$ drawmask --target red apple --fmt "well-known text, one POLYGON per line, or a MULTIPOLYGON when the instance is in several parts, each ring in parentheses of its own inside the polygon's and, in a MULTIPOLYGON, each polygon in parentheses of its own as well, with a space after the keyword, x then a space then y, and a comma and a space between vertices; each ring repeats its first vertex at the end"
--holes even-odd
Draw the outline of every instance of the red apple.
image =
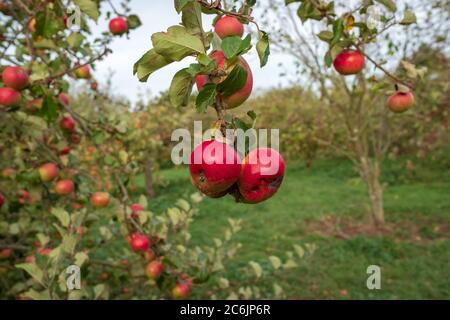
POLYGON ((81 141, 81 136, 77 133, 72 133, 70 137, 70 141, 71 143, 76 145, 80 143, 81 141))
POLYGON ((190 291, 190 289, 188 285, 186 284, 182 284, 178 283, 172 290, 172 295, 174 299, 184 299, 188 298, 190 291))
POLYGON ((38 99, 34 99, 27 102, 25 106, 26 111, 27 111, 33 114, 40 110, 42 107, 43 103, 43 99, 41 98, 36 98, 38 99))
POLYGON ((10 257, 12 255, 13 251, 11 248, 5 248, 1 250, 0 251, 0 259, 6 259, 10 257))
POLYGON ((29 202, 31 202, 32 199, 30 194, 29 191, 25 190, 20 190, 18 193, 19 199, 19 203, 23 205, 29 202))
POLYGON ((337 72, 343 75, 353 75, 358 73, 363 70, 365 64, 365 60, 364 56, 360 51, 356 51, 348 49, 339 53, 336 57, 333 64, 337 72))
POLYGON ((73 181, 68 179, 64 179, 57 182, 55 186, 55 192, 59 195, 67 195, 73 192, 74 190, 74 185, 73 181))
POLYGON ((237 152, 229 145, 213 140, 203 142, 197 146, 191 154, 190 163, 190 179, 193 185, 206 195, 213 198, 225 195, 228 189, 239 179, 241 168, 241 161, 237 152))
POLYGON ((155 279, 155 280, 159 278, 163 272, 165 268, 161 261, 157 260, 154 260, 147 265, 146 269, 146 273, 149 278, 155 279))
POLYGON ((58 176, 59 170, 56 164, 52 163, 46 163, 39 168, 39 173, 40 177, 43 182, 49 182, 53 180, 58 176))
POLYGON ((401 92, 399 91, 389 97, 387 103, 390 110, 396 113, 400 113, 405 111, 409 109, 413 106, 414 102, 414 95, 410 92, 401 92))
POLYGON ((3 71, 2 75, 2 79, 5 85, 5 86, 9 87, 13 89, 20 90, 24 88, 28 85, 29 81, 28 73, 27 72, 24 68, 16 66, 7 66, 3 71))
POLYGON ((99 208, 103 208, 109 205, 110 197, 109 193, 105 192, 94 192, 91 198, 91 203, 94 207, 99 208))
POLYGON ((62 93, 59 94, 58 99, 61 104, 65 106, 68 106, 70 104, 70 100, 67 94, 62 92, 62 93))
POLYGON ((86 230, 84 226, 79 226, 81 227, 76 228, 75 233, 81 236, 83 236, 86 232, 86 230))
POLYGON ((128 237, 128 240, 133 251, 136 252, 145 251, 149 249, 150 243, 150 242, 147 236, 142 234, 134 233, 128 237))
POLYGON ((69 18, 66 14, 63 18, 63 21, 65 28, 68 28, 68 24, 69 18))
POLYGON ((3 87, 5 88, 0 88, 0 105, 2 105, 8 107, 18 105, 21 101, 21 96, 19 92, 11 88, 3 87))
POLYGON ((137 219, 139 218, 139 212, 143 211, 144 209, 140 204, 136 203, 131 205, 132 214, 131 215, 132 218, 137 219))
POLYGON ((68 146, 66 146, 58 152, 60 153, 58 154, 62 155, 66 155, 70 153, 71 152, 71 148, 68 146))
POLYGON ((61 129, 66 130, 64 131, 72 132, 75 130, 76 124, 75 120, 70 116, 65 116, 61 119, 60 124, 61 129))
MULTIPOLYGON (((225 109, 230 109, 235 108, 239 106, 245 102, 250 96, 252 92, 253 86, 253 77, 252 72, 248 64, 244 58, 240 57, 239 60, 239 64, 244 67, 247 73, 247 80, 244 86, 240 89, 234 93, 228 96, 221 96, 225 109)), ((229 66, 227 65, 224 53, 221 51, 213 51, 209 56, 217 61, 219 71, 225 72, 228 74, 232 70, 234 66, 229 66)), ((206 83, 211 82, 218 84, 226 79, 226 74, 222 77, 216 77, 212 79, 207 75, 198 75, 196 78, 196 82, 198 90, 201 91, 202 88, 206 83)))
POLYGON ((91 83, 91 88, 93 91, 97 91, 98 87, 98 83, 95 81, 91 83))
MULTIPOLYGON (((76 78, 81 79, 88 79, 92 76, 90 74, 90 69, 88 65, 84 65, 79 67, 74 71, 76 78)), ((77 66, 80 64, 76 65, 77 66)))
POLYGON ((5 198, 1 193, 0 195, 0 209, 2 207, 5 202, 5 198))
POLYGON ((121 35, 127 32, 128 30, 128 24, 126 20, 125 19, 121 17, 119 17, 112 19, 109 23, 109 29, 112 34, 117 35, 121 35))
POLYGON ((34 263, 35 261, 35 255, 30 255, 26 257, 25 260, 26 263, 34 263))
POLYGON ((49 256, 53 250, 54 249, 48 248, 42 248, 38 250, 38 253, 41 255, 45 256, 49 256))
POLYGON ((220 38, 223 39, 226 37, 231 36, 237 36, 242 37, 242 36, 244 32, 244 27, 243 25, 236 17, 232 16, 223 16, 216 22, 215 27, 215 31, 220 38))
POLYGON ((273 149, 269 148, 259 148, 251 151, 247 156, 243 162, 241 176, 238 182, 239 192, 242 197, 241 201, 248 203, 258 203, 266 200, 274 195, 278 190, 283 180, 285 168, 285 162, 281 155, 273 149))

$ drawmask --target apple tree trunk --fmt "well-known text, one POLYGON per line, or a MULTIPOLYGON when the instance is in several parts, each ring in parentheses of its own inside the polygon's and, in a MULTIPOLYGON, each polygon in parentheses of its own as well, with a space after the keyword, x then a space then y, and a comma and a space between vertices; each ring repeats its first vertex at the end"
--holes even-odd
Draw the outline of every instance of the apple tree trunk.
POLYGON ((372 161, 367 158, 369 157, 361 157, 361 174, 366 184, 370 200, 371 210, 371 214, 376 226, 381 226, 385 224, 384 213, 383 188, 380 181, 380 172, 379 165, 378 161, 374 160, 372 161))

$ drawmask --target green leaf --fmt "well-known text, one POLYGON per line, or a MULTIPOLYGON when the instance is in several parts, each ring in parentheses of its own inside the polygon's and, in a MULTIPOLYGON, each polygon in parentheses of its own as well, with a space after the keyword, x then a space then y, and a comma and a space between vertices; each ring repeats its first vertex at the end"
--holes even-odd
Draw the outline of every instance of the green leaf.
POLYGON ((250 111, 248 111, 247 114, 253 121, 255 121, 257 117, 256 113, 252 110, 250 111))
POLYGON ((195 55, 201 53, 205 53, 205 49, 201 39, 189 33, 185 27, 181 26, 172 26, 165 32, 159 32, 152 35, 152 41, 155 52, 163 56, 167 59, 174 61, 180 61, 186 57, 191 55, 195 55))
POLYGON ((88 255, 84 252, 79 252, 75 254, 75 265, 79 266, 80 267, 89 259, 88 255))
POLYGON ((201 113, 205 112, 208 106, 212 105, 215 101, 216 95, 217 85, 212 83, 208 83, 203 86, 196 99, 196 106, 197 112, 201 113))
POLYGON ((177 12, 178 13, 180 13, 187 4, 193 0, 174 0, 174 5, 177 12))
POLYGON ((244 67, 239 64, 237 64, 230 73, 224 81, 217 85, 217 91, 221 93, 221 95, 225 96, 230 96, 236 92, 244 87, 247 80, 247 72, 244 67))
POLYGON ((22 269, 25 271, 34 279, 39 283, 42 285, 44 285, 44 280, 43 282, 44 276, 43 271, 34 263, 26 263, 24 264, 20 264, 16 265, 16 268, 22 269))
POLYGON ((270 48, 269 37, 267 33, 263 31, 261 31, 259 35, 259 39, 256 45, 256 49, 260 60, 260 66, 263 67, 267 64, 269 55, 270 55, 270 48))
POLYGON ((194 83, 194 79, 188 71, 188 67, 177 72, 174 77, 171 83, 169 91, 169 97, 171 104, 175 107, 179 107, 186 106, 189 101, 194 83))
POLYGON ((403 25, 408 25, 413 24, 417 22, 417 20, 416 16, 413 11, 409 10, 406 10, 404 14, 404 16, 403 20, 399 23, 403 25))
POLYGON ((74 49, 76 49, 80 47, 82 43, 85 38, 83 35, 77 32, 73 32, 67 37, 67 41, 70 47, 74 49))
POLYGON ((397 7, 394 1, 392 0, 374 0, 377 2, 383 5, 392 12, 395 12, 397 9, 397 7))
POLYGON ((42 108, 38 111, 37 115, 47 119, 48 122, 52 122, 56 120, 58 116, 58 105, 55 100, 52 96, 48 95, 44 99, 42 106, 42 108))
POLYGON ((327 30, 323 30, 325 31, 322 31, 317 35, 322 41, 329 42, 334 38, 334 36, 333 32, 327 30))
POLYGON ((227 59, 231 59, 248 51, 251 47, 251 36, 247 34, 247 37, 243 39, 237 36, 226 37, 222 42, 221 46, 225 56, 227 59))
POLYGON ((73 1, 77 7, 78 6, 82 12, 83 12, 93 19, 93 20, 97 21, 98 18, 100 14, 98 8, 97 1, 91 0, 73 0, 73 1))
POLYGON ((27 297, 33 300, 51 300, 48 290, 44 290, 40 292, 37 291, 33 289, 29 289, 28 291, 24 293, 26 297, 27 297))
POLYGON ((61 247, 63 251, 67 253, 72 254, 74 253, 77 242, 77 237, 73 234, 68 234, 63 237, 61 247))
POLYGON ((327 67, 331 67, 331 66, 333 62, 332 58, 331 51, 327 51, 326 55, 325 56, 325 63, 327 67))
POLYGON ((128 26, 130 30, 135 29, 141 26, 142 24, 141 20, 140 19, 137 15, 129 15, 128 17, 127 15, 127 20, 128 26))
POLYGON ((68 227, 70 223, 70 217, 68 212, 61 208, 53 208, 51 211, 52 214, 57 217, 60 222, 61 225, 65 227, 68 227))
POLYGON ((182 10, 182 24, 187 30, 191 34, 199 37, 203 41, 206 39, 204 35, 204 31, 202 25, 202 18, 201 7, 200 3, 196 2, 191 2, 185 5, 182 10))
POLYGON ((156 71, 172 63, 173 61, 156 53, 154 49, 151 50, 144 54, 135 64, 133 70, 133 74, 136 75, 141 82, 146 82, 149 76, 156 71))

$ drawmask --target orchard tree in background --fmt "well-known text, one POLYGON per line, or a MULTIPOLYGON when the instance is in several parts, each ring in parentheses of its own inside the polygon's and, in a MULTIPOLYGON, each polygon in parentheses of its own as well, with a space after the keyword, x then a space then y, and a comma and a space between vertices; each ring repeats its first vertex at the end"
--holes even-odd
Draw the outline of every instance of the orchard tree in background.
MULTIPOLYGON (((298 65, 299 79, 308 82, 312 90, 316 90, 325 104, 321 108, 334 110, 336 127, 342 127, 342 135, 325 138, 319 135, 314 138, 321 144, 325 145, 346 156, 353 161, 366 185, 370 199, 372 216, 376 225, 384 225, 383 187, 380 181, 382 164, 392 142, 390 123, 392 118, 406 116, 397 112, 404 112, 413 107, 415 94, 414 89, 419 79, 425 75, 425 69, 417 68, 403 56, 402 67, 397 73, 390 71, 396 65, 389 62, 389 58, 395 51, 407 48, 411 49, 421 37, 413 36, 405 30, 412 29, 417 20, 413 8, 390 0, 384 1, 352 1, 280 0, 261 5, 264 13, 264 21, 275 27, 272 39, 275 48, 292 56, 298 65), (399 40, 392 35, 400 32, 406 34, 405 38, 399 40)), ((428 12, 432 12, 435 7, 429 6, 428 12)), ((427 19, 436 20, 430 13, 427 19)))

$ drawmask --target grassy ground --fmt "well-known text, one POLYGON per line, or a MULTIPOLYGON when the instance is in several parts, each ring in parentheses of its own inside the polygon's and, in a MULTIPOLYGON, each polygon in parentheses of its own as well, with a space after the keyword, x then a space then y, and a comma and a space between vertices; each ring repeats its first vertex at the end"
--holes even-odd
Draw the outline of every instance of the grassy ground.
MULTIPOLYGON (((273 199, 258 205, 235 204, 230 196, 219 200, 207 199, 201 203, 199 216, 192 226, 193 242, 199 244, 211 242, 211 238, 223 229, 228 217, 245 219, 244 227, 237 238, 244 245, 237 260, 228 266, 230 277, 237 274, 239 267, 251 260, 264 258, 270 252, 277 253, 292 249, 292 244, 315 243, 318 248, 314 255, 305 259, 300 267, 284 273, 276 279, 268 279, 283 284, 289 298, 300 299, 342 298, 359 299, 409 299, 450 298, 450 245, 449 236, 450 214, 450 172, 448 155, 432 162, 428 159, 417 162, 414 170, 406 170, 406 160, 387 163, 383 181, 386 185, 385 200, 387 227, 385 231, 377 231, 370 227, 365 186, 347 161, 329 160, 319 160, 309 169, 298 163, 292 162, 288 164, 286 178, 280 191, 273 199), (366 267, 373 264, 378 265, 382 268, 382 290, 368 290, 365 285, 367 277, 366 267)), ((196 190, 189 183, 187 167, 161 171, 161 184, 157 188, 158 197, 150 203, 152 210, 159 211, 169 207, 178 197, 187 196, 196 190)))

